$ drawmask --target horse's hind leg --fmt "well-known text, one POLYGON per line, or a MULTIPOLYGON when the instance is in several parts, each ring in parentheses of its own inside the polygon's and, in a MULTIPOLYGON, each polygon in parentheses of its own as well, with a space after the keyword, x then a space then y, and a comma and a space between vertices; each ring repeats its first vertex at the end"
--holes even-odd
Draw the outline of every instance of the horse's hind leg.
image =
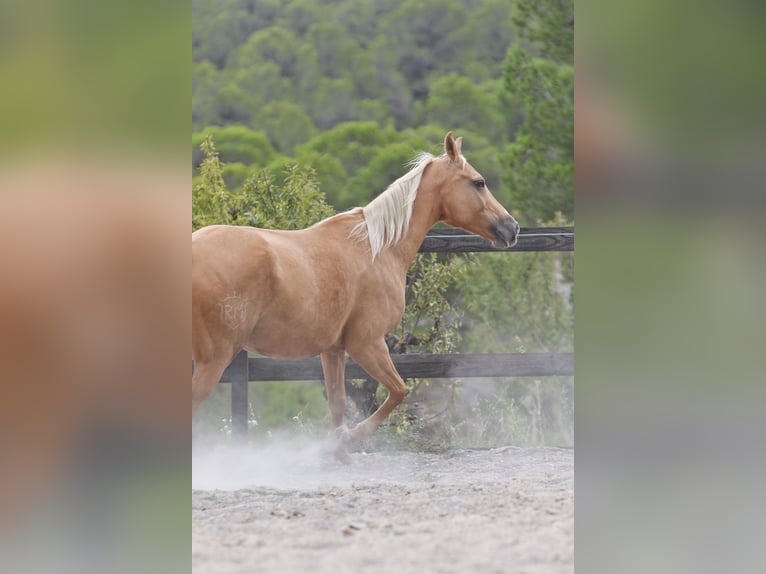
POLYGON ((338 352, 327 352, 320 355, 325 382, 329 407, 333 426, 337 428, 342 426, 346 400, 344 374, 345 376, 345 351, 338 352))
POLYGON ((232 357, 226 355, 221 358, 217 358, 207 361, 195 360, 193 376, 192 377, 192 417, 194 416, 200 405, 209 395, 213 390, 220 380, 223 373, 228 365, 231 361, 232 357))
POLYGON ((406 388, 403 380, 396 370, 390 356, 384 338, 372 345, 361 349, 349 350, 352 359, 364 369, 367 373, 385 386, 390 393, 383 403, 373 414, 363 421, 349 432, 350 440, 355 441, 370 435, 378 428, 396 406, 402 402, 406 394, 406 388))
POLYGON ((320 355, 327 393, 328 402, 333 425, 341 439, 335 452, 335 457, 346 464, 351 461, 346 448, 347 428, 342 424, 345 411, 345 351, 338 352, 327 352, 320 355))
POLYGON ((202 305, 198 302, 198 307, 192 309, 192 343, 191 348, 194 365, 192 380, 192 418, 200 405, 210 394, 218 383, 224 371, 242 347, 235 335, 225 329, 217 320, 216 316, 210 318, 211 312, 206 315, 199 309, 202 305))

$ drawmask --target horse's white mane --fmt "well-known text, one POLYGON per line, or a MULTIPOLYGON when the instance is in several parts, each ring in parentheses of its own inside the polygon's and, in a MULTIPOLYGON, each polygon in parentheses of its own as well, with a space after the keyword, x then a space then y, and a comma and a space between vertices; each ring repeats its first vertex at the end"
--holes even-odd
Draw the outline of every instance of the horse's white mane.
POLYGON ((368 239, 373 260, 385 248, 396 244, 403 238, 409 227, 415 198, 425 167, 436 157, 430 153, 423 151, 407 164, 412 168, 405 174, 388 186, 386 190, 380 194, 362 209, 364 220, 355 226, 351 233, 350 237, 359 240, 368 239))

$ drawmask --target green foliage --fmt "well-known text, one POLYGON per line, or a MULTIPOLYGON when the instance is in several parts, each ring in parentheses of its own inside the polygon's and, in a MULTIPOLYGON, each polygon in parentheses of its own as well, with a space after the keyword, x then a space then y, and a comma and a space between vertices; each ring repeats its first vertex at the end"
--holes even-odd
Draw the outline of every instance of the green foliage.
POLYGON ((253 432, 267 432, 272 429, 285 428, 299 429, 303 424, 324 423, 325 429, 329 421, 329 413, 322 392, 322 386, 314 382, 305 382, 293 381, 287 384, 283 382, 275 382, 259 381, 250 384, 249 388, 250 408, 250 419, 258 423, 253 432))
POLYGON ((225 184, 228 189, 232 189, 241 188, 251 172, 252 168, 242 163, 228 163, 223 166, 223 176, 225 184))
MULTIPOLYGON (((228 85, 233 85, 247 94, 247 102, 248 110, 242 123, 249 125, 254 125, 254 118, 258 118, 261 108, 272 102, 284 100, 286 96, 294 92, 295 88, 293 80, 282 76, 279 66, 272 62, 262 62, 262 63, 236 68, 228 85)), ((232 123, 223 117, 221 122, 213 119, 213 123, 232 123)), ((218 114, 218 110, 212 109, 212 115, 218 114)))
MULTIPOLYGON (((524 252, 511 255, 504 253, 484 253, 475 255, 476 262, 470 273, 457 280, 456 291, 461 295, 461 305, 465 312, 463 327, 464 350, 474 352, 564 352, 573 350, 574 309, 572 292, 574 256, 572 252, 524 252)), ((568 222, 560 213, 552 220, 543 223, 547 226, 565 226, 568 222)))
POLYGON ((399 325, 387 338, 389 349, 394 353, 417 352, 442 353, 456 352, 461 339, 459 330, 461 314, 447 296, 450 289, 465 278, 471 267, 471 259, 467 257, 450 255, 444 258, 432 253, 417 255, 409 271, 406 287, 406 306, 404 315, 399 325))
POLYGON ((333 214, 332 208, 325 202, 324 197, 318 187, 314 171, 310 168, 301 168, 294 164, 289 164, 285 167, 281 181, 277 182, 268 170, 263 170, 248 177, 240 189, 231 191, 227 188, 224 177, 225 169, 211 137, 207 136, 201 146, 205 157, 200 165, 200 177, 193 191, 192 204, 192 224, 194 229, 213 224, 248 225, 267 228, 290 229, 301 229, 333 214))
POLYGON ((382 20, 382 26, 389 32, 386 36, 387 47, 397 59, 397 68, 403 75, 414 96, 422 97, 428 94, 428 78, 433 71, 446 72, 454 68, 457 61, 468 63, 474 60, 472 48, 474 44, 471 40, 470 28, 464 25, 470 18, 469 10, 457 0, 406 0, 382 20))
POLYGON ((381 147, 399 140, 400 136, 392 127, 382 128, 375 122, 346 122, 338 125, 331 129, 324 132, 305 144, 297 148, 296 152, 298 159, 304 154, 312 151, 332 156, 340 161, 344 170, 348 173, 353 173, 367 165, 381 147))
POLYGON ((339 205, 343 208, 353 206, 357 204, 366 204, 382 192, 405 171, 406 163, 415 155, 411 143, 397 142, 379 148, 368 164, 357 171, 355 176, 349 180, 342 190, 338 200, 339 205))
POLYGON ((496 77, 500 75, 508 48, 514 37, 513 27, 509 25, 513 3, 506 0, 486 0, 477 4, 472 12, 469 21, 472 27, 471 38, 481 38, 481 41, 476 41, 476 60, 466 67, 466 73, 478 82, 487 78, 478 78, 471 74, 471 66, 480 63, 487 68, 487 77, 496 77))
MULTIPOLYGON (((339 192, 347 178, 347 174, 339 159, 332 155, 313 150, 302 149, 297 152, 297 161, 302 165, 309 165, 314 168, 320 188, 324 191, 330 203, 337 206, 342 205, 338 200, 339 192)), ((272 173, 276 172, 272 167, 272 173)))
POLYGON ((209 225, 218 224, 229 224, 233 222, 232 213, 235 208, 236 201, 225 185, 223 174, 223 166, 212 138, 207 135, 200 146, 204 156, 199 168, 200 174, 197 184, 193 187, 192 200, 192 226, 193 230, 209 225))
POLYGON ((241 220, 243 224, 264 228, 296 230, 307 227, 333 214, 333 209, 325 202, 324 197, 317 185, 315 173, 311 168, 302 168, 296 165, 288 165, 281 184, 277 184, 268 170, 264 170, 248 179, 242 189, 241 220))
POLYGON ((573 346, 573 313, 569 298, 569 288, 564 280, 561 260, 556 254, 544 253, 521 253, 512 257, 502 254, 481 254, 481 260, 468 280, 462 281, 459 287, 466 311, 464 336, 468 350, 489 352, 547 352, 571 350, 573 346))
POLYGON ((209 116, 213 106, 213 102, 220 87, 220 75, 218 70, 208 59, 201 62, 193 64, 192 71, 192 126, 205 126, 215 123, 216 119, 209 116))
POLYGON ((487 137, 496 141, 503 136, 503 118, 498 106, 497 95, 484 89, 467 77, 455 74, 451 74, 435 80, 431 83, 428 97, 421 111, 421 116, 424 123, 440 125, 448 125, 452 123, 482 134, 487 137))
POLYGON ((317 133, 311 119, 299 105, 289 102, 279 101, 270 103, 259 109, 254 115, 254 123, 266 132, 271 144, 277 151, 288 155, 292 155, 296 146, 311 139, 317 133))
POLYGON ((290 78, 295 75, 297 59, 297 42, 294 34, 288 29, 280 27, 270 27, 256 32, 249 37, 246 42, 237 52, 235 65, 239 68, 245 68, 256 67, 264 63, 276 64, 282 77, 290 78))
POLYGON ((199 166, 205 154, 202 145, 207 137, 216 142, 215 147, 224 163, 239 163, 249 166, 265 166, 274 158, 275 152, 265 134, 260 131, 255 131, 240 125, 229 125, 225 127, 210 127, 202 132, 192 133, 192 161, 194 169, 199 166))
MULTIPOLYGON (((467 4, 458 0, 410 0, 400 3, 379 0, 314 3, 304 0, 196 0, 193 7, 193 165, 198 166, 202 155, 196 152, 209 126, 240 125, 266 134, 273 153, 248 160, 230 156, 221 134, 213 134, 225 162, 263 167, 288 161, 274 156, 275 152, 316 169, 321 188, 336 210, 363 204, 385 188, 400 172, 390 167, 403 156, 404 145, 397 151, 380 149, 395 143, 411 145, 411 156, 421 150, 406 132, 427 130, 437 136, 418 140, 419 146, 434 146, 449 129, 471 134, 474 148, 483 153, 469 157, 502 199, 508 196, 499 186, 502 167, 497 158, 520 120, 521 104, 507 104, 501 79, 503 61, 514 36, 511 4, 502 0, 478 0, 467 4), (374 159, 385 175, 374 177, 369 166, 374 159), (486 141, 478 146, 474 134, 486 141)), ((232 185, 240 185, 240 176, 226 177, 232 185)))
POLYGON ((574 62, 574 0, 515 0, 512 20, 519 38, 537 54, 546 59, 572 66, 574 62))
POLYGON ((248 123, 255 101, 250 93, 238 85, 233 83, 227 83, 211 98, 210 113, 213 117, 218 118, 213 123, 219 123, 223 125, 230 124, 241 124, 248 123))
POLYGON ((517 14, 514 20, 520 34, 529 42, 540 48, 540 52, 557 59, 551 60, 535 57, 519 45, 514 45, 509 49, 504 76, 508 99, 523 110, 523 120, 502 158, 507 170, 503 180, 510 189, 516 212, 523 223, 534 223, 553 218, 557 212, 563 213, 569 220, 573 220, 574 146, 573 124, 574 98, 574 72, 571 64, 572 46, 567 44, 569 25, 560 8, 562 4, 553 0, 538 4, 523 2, 517 5, 517 14), (554 4, 558 11, 541 20, 534 20, 530 14, 538 16, 541 5, 554 4), (563 34, 563 39, 552 37, 554 28, 563 34))

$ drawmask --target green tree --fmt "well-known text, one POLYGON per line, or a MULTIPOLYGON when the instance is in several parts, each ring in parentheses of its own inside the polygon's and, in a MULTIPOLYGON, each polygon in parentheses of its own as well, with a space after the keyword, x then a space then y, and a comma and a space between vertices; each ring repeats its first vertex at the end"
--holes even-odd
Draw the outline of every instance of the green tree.
POLYGON ((296 146, 311 139, 317 131, 311 119, 299 105, 288 101, 277 101, 266 105, 255 112, 253 123, 265 132, 275 150, 284 154, 292 155, 296 146))
MULTIPOLYGON (((342 163, 333 155, 315 150, 302 150, 297 153, 297 160, 300 165, 311 166, 315 171, 320 187, 330 203, 335 206, 339 205, 338 197, 340 192, 348 177, 347 173, 343 167, 342 163)), ((272 173, 280 173, 281 169, 276 169, 276 166, 272 163, 271 168, 272 173)), ((282 165, 294 161, 289 159, 279 160, 282 165)))
POLYGON ((475 42, 476 48, 476 61, 489 66, 490 77, 498 77, 502 72, 502 65, 505 59, 508 47, 514 37, 514 30, 510 23, 511 13, 515 4, 506 0, 486 0, 477 6, 470 19, 471 33, 472 37, 479 37, 483 40, 475 42))
POLYGON ((223 10, 216 14, 205 16, 200 15, 193 18, 192 33, 193 61, 198 62, 205 60, 212 62, 219 69, 224 67, 228 56, 251 32, 246 12, 235 8, 230 10, 223 10))
POLYGON ((368 164, 358 170, 354 176, 349 179, 339 196, 339 205, 342 210, 357 205, 364 205, 385 190, 388 186, 405 172, 407 162, 412 159, 416 151, 408 143, 398 142, 379 149, 368 164))
POLYGON ((275 157, 275 151, 271 146, 267 137, 262 131, 256 131, 240 125, 230 125, 225 127, 211 127, 199 132, 192 134, 192 161, 193 167, 197 168, 205 157, 205 152, 202 145, 206 138, 210 137, 216 144, 217 153, 221 156, 223 162, 230 163, 240 163, 247 166, 265 166, 275 157))
POLYGON ((334 78, 343 77, 352 65, 355 55, 359 50, 359 46, 347 33, 343 26, 334 22, 320 22, 315 23, 307 30, 306 39, 318 51, 318 61, 322 74, 327 77, 334 78))
POLYGON ((517 105, 523 114, 513 142, 508 146, 504 159, 507 174, 504 180, 509 187, 523 222, 530 223, 552 219, 560 211, 571 221, 573 217, 573 159, 574 151, 573 130, 574 92, 573 51, 570 15, 572 1, 548 0, 536 3, 523 0, 516 5, 513 21, 519 37, 523 39, 524 44, 511 46, 506 60, 504 78, 509 101, 517 105))
POLYGON ((278 65, 268 61, 235 68, 233 79, 239 89, 248 94, 248 106, 242 115, 248 119, 246 123, 251 124, 251 118, 258 115, 260 109, 270 103, 289 99, 294 92, 294 81, 290 78, 282 76, 278 65))
POLYGON ((251 173, 253 166, 249 166, 241 163, 226 163, 223 167, 222 171, 225 184, 228 189, 234 189, 241 188, 251 173))
POLYGON ((391 40, 381 35, 371 43, 370 47, 380 83, 381 97, 385 103, 397 127, 401 129, 411 126, 414 116, 414 99, 411 86, 399 69, 398 62, 398 55, 389 46, 391 40))
POLYGON ((220 224, 230 224, 233 220, 232 213, 235 209, 236 201, 234 197, 227 188, 223 176, 223 166, 211 136, 206 136, 200 146, 204 156, 199 167, 200 175, 192 191, 192 229, 195 230, 209 225, 220 224))
POLYGON ((326 154, 339 160, 347 174, 353 175, 361 168, 367 165, 381 147, 400 140, 401 136, 392 128, 381 128, 376 122, 346 122, 322 133, 304 144, 296 148, 296 155, 300 160, 307 153, 312 151, 321 154, 326 154))
POLYGON ((504 119, 498 108, 497 95, 492 91, 487 90, 476 84, 466 77, 456 74, 450 74, 439 78, 433 81, 430 86, 430 91, 421 112, 422 122, 443 125, 451 125, 460 129, 469 129, 474 132, 484 134, 491 139, 498 141, 504 136, 504 119))
POLYGON ((242 124, 249 123, 250 118, 254 104, 253 98, 244 90, 234 83, 228 83, 211 98, 208 114, 209 113, 208 119, 211 123, 220 125, 233 124, 242 124))
POLYGON ((288 27, 299 36, 303 36, 311 25, 316 22, 321 20, 322 7, 312 0, 293 0, 286 5, 283 11, 285 22, 288 27))
POLYGON ((509 145, 505 157, 507 174, 504 180, 511 190, 515 205, 524 222, 533 223, 553 218, 557 212, 564 213, 571 221, 573 217, 573 161, 574 157, 573 124, 573 92, 574 86, 573 69, 569 66, 558 66, 551 62, 532 57, 518 47, 513 47, 509 52, 506 74, 506 87, 514 99, 522 103, 524 118, 513 142, 509 145))
POLYGON ((280 27, 273 26, 258 31, 250 36, 247 41, 237 52, 236 63, 237 67, 249 67, 263 63, 270 62, 279 68, 281 75, 289 78, 294 77, 297 58, 297 47, 299 43, 295 35, 291 30, 280 27))
POLYGON ((527 45, 534 54, 546 59, 564 64, 573 65, 574 61, 574 0, 517 0, 514 4, 514 9, 512 20, 517 34, 520 40, 527 45))
POLYGON ((192 195, 192 229, 214 224, 247 225, 267 228, 290 229, 301 229, 333 214, 333 209, 326 202, 317 184, 313 169, 292 165, 288 165, 279 185, 268 170, 262 170, 250 176, 241 188, 233 191, 226 186, 224 175, 225 168, 210 136, 206 136, 201 146, 204 158, 200 164, 200 177, 192 195))
POLYGON ((384 19, 382 23, 388 33, 386 37, 388 49, 398 57, 398 68, 406 80, 413 94, 417 97, 425 97, 428 92, 428 76, 435 71, 453 71, 455 61, 471 62, 474 58, 470 48, 469 29, 463 24, 471 18, 467 8, 456 0, 406 0, 384 19))
POLYGON ((281 184, 278 184, 268 170, 262 170, 248 179, 242 188, 240 208, 241 212, 240 220, 243 224, 263 228, 295 230, 307 227, 333 214, 335 210, 325 201, 324 194, 320 191, 314 172, 311 168, 302 167, 292 164, 287 167, 281 180, 281 184))
POLYGON ((319 83, 316 90, 312 96, 311 106, 313 120, 320 129, 328 129, 338 124, 357 119, 356 105, 353 82, 347 78, 323 78, 319 83))
MULTIPOLYGON (((425 108, 433 85, 446 75, 455 74, 472 82, 479 100, 471 99, 453 109, 496 118, 505 114, 498 100, 482 87, 489 80, 498 81, 499 63, 513 34, 508 23, 511 5, 501 0, 477 0, 466 5, 458 0, 411 0, 401 3, 379 0, 312 3, 304 0, 195 0, 193 7, 193 129, 200 132, 205 126, 238 123, 266 130, 276 149, 287 154, 294 143, 277 142, 276 131, 266 123, 264 108, 275 103, 298 105, 318 129, 327 130, 347 121, 371 120, 383 127, 391 122, 401 130, 427 123, 443 123, 444 106, 428 103, 428 114, 418 116, 415 111, 425 108)), ((483 121, 478 129, 475 118, 469 118, 475 131, 487 132, 488 126, 504 134, 503 122, 483 121)), ((450 127, 464 128, 462 119, 449 121, 450 127)))
POLYGON ((201 62, 193 64, 192 71, 192 125, 193 129, 200 129, 204 126, 215 123, 216 119, 212 113, 212 101, 216 95, 219 88, 220 81, 220 74, 216 67, 209 61, 205 60, 201 62))

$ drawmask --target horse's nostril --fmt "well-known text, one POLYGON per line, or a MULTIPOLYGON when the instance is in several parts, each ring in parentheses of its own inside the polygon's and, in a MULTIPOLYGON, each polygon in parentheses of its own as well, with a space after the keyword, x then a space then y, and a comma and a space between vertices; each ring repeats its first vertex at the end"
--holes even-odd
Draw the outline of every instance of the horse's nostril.
POLYGON ((506 248, 515 244, 518 232, 518 224, 511 219, 499 219, 492 226, 492 232, 496 240, 499 244, 503 244, 506 248))

